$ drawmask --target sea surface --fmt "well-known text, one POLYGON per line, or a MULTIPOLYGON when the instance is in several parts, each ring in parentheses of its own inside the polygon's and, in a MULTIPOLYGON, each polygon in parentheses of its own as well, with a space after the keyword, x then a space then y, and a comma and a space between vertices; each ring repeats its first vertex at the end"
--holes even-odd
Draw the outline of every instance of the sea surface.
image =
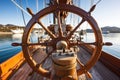
MULTIPOLYGON (((16 47, 11 46, 11 43, 16 42, 21 43, 22 34, 3 34, 1 35, 0 33, 0 63, 4 62, 5 61, 16 54, 21 51, 21 47, 20 46, 16 47)), ((107 34, 103 34, 103 41, 106 42, 111 42, 114 44, 111 46, 104 46, 103 49, 104 51, 109 53, 114 56, 120 59, 120 33, 111 33, 107 34)), ((83 36, 83 40, 87 42, 94 42, 95 38, 94 40, 94 36, 93 33, 87 33, 87 34, 83 36)), ((31 40, 33 40, 33 42, 37 41, 36 34, 32 34, 32 36, 35 37, 31 40)))
MULTIPOLYGON (((104 44, 106 42, 110 42, 114 45, 110 46, 106 46, 104 45, 102 49, 103 51, 107 52, 112 55, 120 59, 120 33, 111 33, 107 34, 102 34, 104 44)), ((83 41, 88 42, 95 42, 95 38, 93 33, 87 33, 87 34, 83 36, 83 41)))

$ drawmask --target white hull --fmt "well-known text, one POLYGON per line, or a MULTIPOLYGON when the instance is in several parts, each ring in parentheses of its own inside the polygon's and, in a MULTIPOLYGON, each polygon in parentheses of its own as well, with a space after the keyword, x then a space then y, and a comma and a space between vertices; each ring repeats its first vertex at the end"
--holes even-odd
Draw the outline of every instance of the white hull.
POLYGON ((23 30, 21 29, 15 29, 17 30, 12 30, 11 29, 12 33, 17 34, 22 34, 23 32, 23 30))

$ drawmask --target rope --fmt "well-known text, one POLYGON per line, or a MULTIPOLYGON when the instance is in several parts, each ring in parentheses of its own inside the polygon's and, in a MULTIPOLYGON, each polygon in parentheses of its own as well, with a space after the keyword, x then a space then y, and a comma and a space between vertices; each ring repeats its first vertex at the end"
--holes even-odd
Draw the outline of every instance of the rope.
MULTIPOLYGON (((19 18, 19 11, 17 7, 15 7, 16 9, 17 14, 16 12, 17 15, 17 18, 19 18)), ((19 20, 18 21, 19 23, 19 20)))
POLYGON ((29 7, 28 2, 28 0, 26 0, 26 6, 29 7))
POLYGON ((53 61, 54 65, 53 65, 55 69, 60 70, 70 70, 76 67, 77 63, 76 62, 72 64, 66 65, 62 65, 58 64, 53 61))
POLYGON ((20 7, 20 11, 21 10, 27 14, 27 15, 31 16, 26 10, 17 3, 16 4, 15 0, 11 0, 19 9, 20 7))
POLYGON ((36 10, 38 13, 38 9, 39 3, 38 5, 38 0, 36 0, 36 10))
MULTIPOLYGON (((24 15, 23 10, 21 10, 21 12, 24 24, 26 26, 25 16, 24 15)), ((20 5, 22 8, 22 0, 20 0, 20 5)))
POLYGON ((94 4, 94 0, 91 0, 91 7, 94 5, 92 4, 96 5, 100 3, 102 0, 99 0, 94 4))

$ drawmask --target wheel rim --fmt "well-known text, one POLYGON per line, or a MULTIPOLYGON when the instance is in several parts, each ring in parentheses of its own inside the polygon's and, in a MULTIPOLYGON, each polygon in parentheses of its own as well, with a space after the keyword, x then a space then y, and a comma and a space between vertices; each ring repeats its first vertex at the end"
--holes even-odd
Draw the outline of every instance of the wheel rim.
MULTIPOLYGON (((96 62, 99 58, 101 54, 102 44, 102 37, 100 29, 99 29, 97 24, 93 17, 88 14, 88 13, 81 9, 72 5, 59 4, 61 5, 57 6, 59 5, 53 5, 42 10, 32 17, 32 18, 28 23, 26 28, 25 29, 22 40, 22 45, 23 43, 22 47, 24 55, 24 56, 26 59, 26 60, 30 66, 33 70, 39 73, 43 76, 46 77, 50 77, 51 73, 48 71, 44 69, 40 66, 39 68, 35 66, 38 64, 31 58, 33 57, 30 57, 27 44, 28 44, 28 41, 30 33, 32 29, 35 24, 35 23, 39 22, 39 21, 42 17, 46 15, 54 12, 58 10, 61 10, 71 12, 76 14, 82 17, 83 19, 84 17, 86 22, 87 21, 91 26, 95 34, 96 46, 91 58, 90 59, 85 65, 84 68, 88 71, 96 62)), ((77 72, 78 75, 82 74, 83 72, 84 74, 84 69, 78 69, 77 72)), ((55 39, 54 36, 53 39, 55 39)))

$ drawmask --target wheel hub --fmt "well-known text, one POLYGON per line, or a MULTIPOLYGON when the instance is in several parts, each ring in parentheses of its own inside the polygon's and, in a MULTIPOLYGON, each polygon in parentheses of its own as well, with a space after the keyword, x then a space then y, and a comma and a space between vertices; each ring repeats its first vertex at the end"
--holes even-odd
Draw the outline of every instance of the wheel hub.
POLYGON ((56 48, 59 49, 66 49, 68 46, 66 41, 62 40, 60 41, 58 41, 56 45, 56 48))

